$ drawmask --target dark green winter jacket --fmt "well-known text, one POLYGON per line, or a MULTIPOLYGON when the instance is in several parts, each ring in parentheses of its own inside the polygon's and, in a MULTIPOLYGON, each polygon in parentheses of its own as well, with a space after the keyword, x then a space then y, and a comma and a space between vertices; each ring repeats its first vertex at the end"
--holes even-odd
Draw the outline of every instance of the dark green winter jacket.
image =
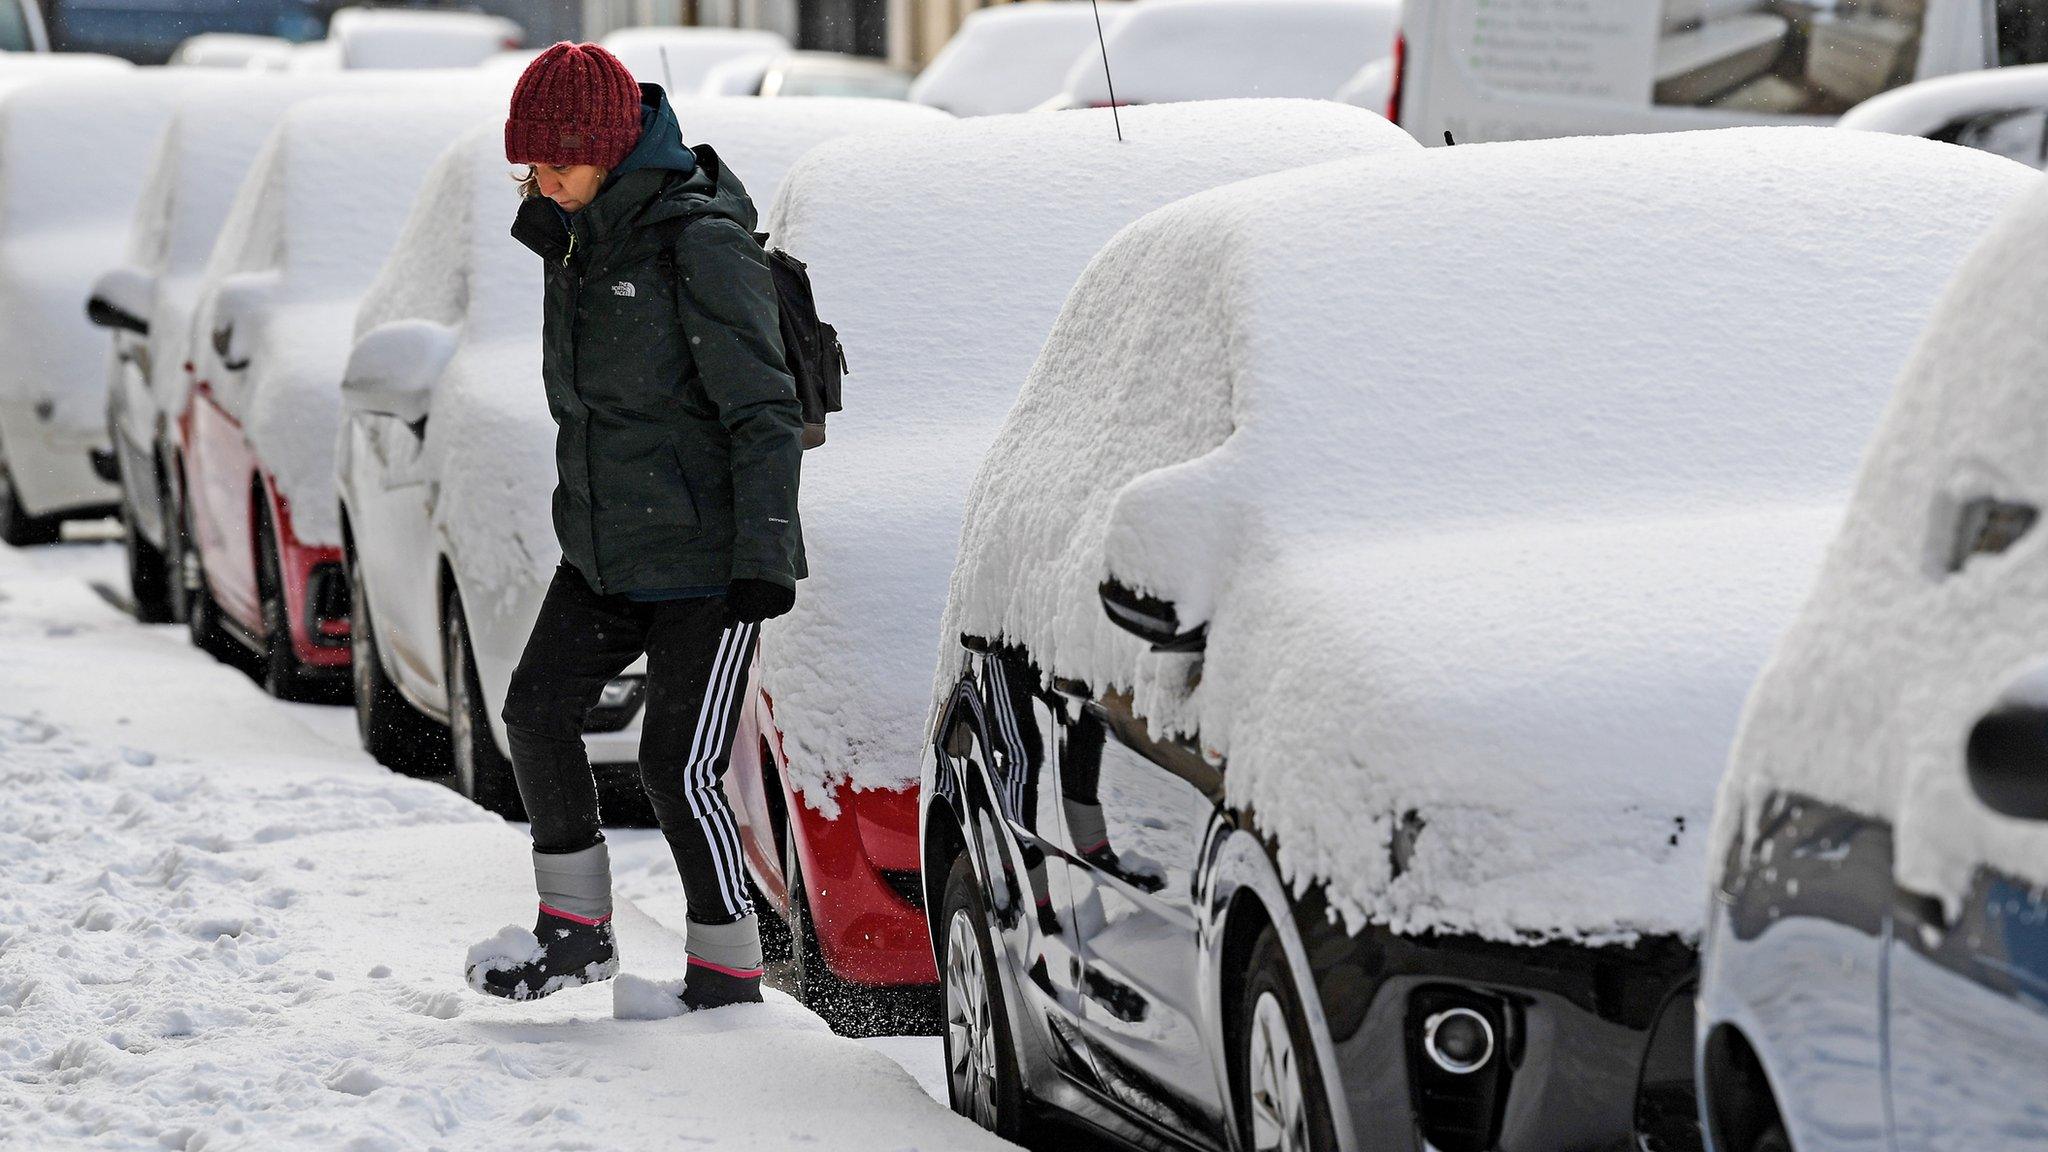
POLYGON ((740 577, 791 586, 806 574, 798 511, 802 414, 785 361, 773 284, 763 251, 752 235, 757 213, 741 184, 708 146, 683 149, 678 120, 657 86, 642 86, 650 112, 641 141, 589 205, 567 217, 543 197, 524 200, 512 233, 546 261, 542 368, 550 409, 558 427, 554 524, 566 559, 602 594, 720 586, 740 577))

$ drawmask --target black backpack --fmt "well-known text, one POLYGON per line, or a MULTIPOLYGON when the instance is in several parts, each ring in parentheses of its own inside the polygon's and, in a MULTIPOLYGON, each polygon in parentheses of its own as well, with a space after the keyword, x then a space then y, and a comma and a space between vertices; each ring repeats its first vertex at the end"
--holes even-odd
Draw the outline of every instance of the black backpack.
MULTIPOLYGON (((841 411, 841 381, 849 370, 836 329, 819 319, 806 265, 782 249, 769 247, 767 235, 756 233, 753 238, 763 247, 771 272, 779 309, 780 328, 785 349, 786 365, 793 378, 802 411, 802 447, 807 451, 826 442, 828 414, 841 411)), ((664 238, 665 245, 676 243, 694 218, 688 216, 666 224, 673 234, 664 238)))
POLYGON ((768 236, 756 233, 755 238, 764 248, 773 277, 788 368, 795 381, 804 423, 802 443, 806 450, 822 445, 827 439, 827 415, 841 411, 841 383, 848 370, 844 351, 835 328, 819 319, 806 265, 783 249, 768 247, 768 236))

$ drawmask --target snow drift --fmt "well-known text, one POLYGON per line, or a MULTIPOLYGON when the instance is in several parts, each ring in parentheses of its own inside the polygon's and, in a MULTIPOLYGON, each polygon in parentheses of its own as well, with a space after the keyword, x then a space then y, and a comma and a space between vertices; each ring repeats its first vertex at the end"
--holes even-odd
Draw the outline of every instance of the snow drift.
POLYGON ((1292 881, 1322 880, 1347 922, 1509 939, 1620 941, 1645 933, 1695 933, 1704 881, 1702 834, 1745 690, 1809 585, 1828 531, 1912 334, 1973 239, 2033 175, 2008 161, 1919 141, 1809 129, 1756 129, 1406 152, 1233 185, 1154 213, 1119 236, 1083 277, 975 484, 941 643, 965 632, 1022 643, 1050 673, 1133 691, 1155 728, 1194 735, 1229 764, 1228 795, 1275 838, 1292 881), (1156 655, 1105 619, 1095 590, 1105 577, 1167 600, 1210 637, 1192 689, 1187 658, 1156 655), (1390 852, 1394 828, 1422 828, 1398 869, 1390 852))
POLYGON ((792 172, 769 220, 778 241, 810 264, 820 314, 838 327, 852 371, 845 385, 847 410, 833 417, 829 442, 805 458, 801 505, 811 577, 801 585, 794 611, 765 627, 761 662, 795 786, 821 807, 842 779, 862 788, 900 788, 916 780, 934 645, 967 487, 1073 282, 1092 255, 1122 226, 1155 207, 1234 179, 1351 156, 1416 149, 1404 133, 1360 110, 1324 103, 1220 102, 1134 109, 1122 117, 1126 141, 1118 144, 1108 110, 982 118, 888 139, 850 139, 815 150, 792 172))

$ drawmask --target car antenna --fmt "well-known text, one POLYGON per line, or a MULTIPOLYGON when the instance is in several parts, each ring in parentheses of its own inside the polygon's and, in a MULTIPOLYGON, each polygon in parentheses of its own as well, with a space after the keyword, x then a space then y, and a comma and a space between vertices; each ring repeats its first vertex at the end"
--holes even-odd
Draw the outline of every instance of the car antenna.
POLYGON ((1100 17, 1099 0, 1090 0, 1098 33, 1098 41, 1101 51, 1109 94, 1109 100, 1118 141, 1123 142, 1118 108, 1106 45, 1106 39, 1100 17))
POLYGON ((664 85, 669 96, 673 98, 675 94, 672 77, 670 70, 668 47, 664 44, 658 46, 664 77, 664 85))

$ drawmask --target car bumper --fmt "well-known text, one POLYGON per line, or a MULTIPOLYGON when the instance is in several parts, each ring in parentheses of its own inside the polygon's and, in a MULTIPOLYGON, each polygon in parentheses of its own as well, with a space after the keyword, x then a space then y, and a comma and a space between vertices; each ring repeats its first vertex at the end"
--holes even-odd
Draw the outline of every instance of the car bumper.
POLYGON ((279 497, 273 504, 279 540, 279 564, 294 655, 308 668, 330 670, 345 676, 351 660, 346 576, 340 547, 302 542, 293 530, 289 506, 279 497))
POLYGON ((838 815, 830 819, 800 798, 794 802, 791 823, 811 900, 811 913, 822 954, 834 974, 847 981, 870 986, 926 985, 938 981, 919 881, 918 789, 857 791, 843 782, 833 793, 838 815))

